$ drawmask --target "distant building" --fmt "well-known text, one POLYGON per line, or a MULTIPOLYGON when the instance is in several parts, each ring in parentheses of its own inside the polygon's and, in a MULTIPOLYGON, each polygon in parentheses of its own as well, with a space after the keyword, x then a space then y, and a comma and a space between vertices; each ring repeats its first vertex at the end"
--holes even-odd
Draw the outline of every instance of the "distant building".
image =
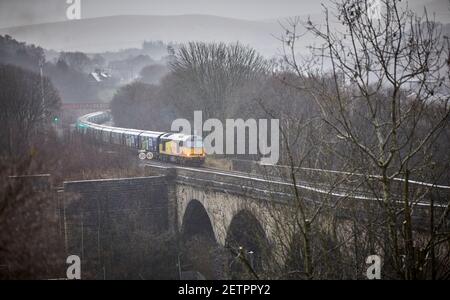
POLYGON ((89 76, 89 77, 93 82, 98 83, 102 83, 107 82, 112 80, 112 76, 108 73, 99 69, 94 70, 96 71, 90 73, 89 76))

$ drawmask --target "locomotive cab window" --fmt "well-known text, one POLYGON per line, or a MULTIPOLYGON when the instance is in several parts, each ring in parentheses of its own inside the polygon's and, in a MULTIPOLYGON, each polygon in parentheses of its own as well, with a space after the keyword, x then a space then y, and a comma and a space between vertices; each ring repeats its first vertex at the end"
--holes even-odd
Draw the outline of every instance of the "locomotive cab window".
POLYGON ((187 141, 186 142, 186 147, 193 148, 201 148, 203 147, 203 143, 202 139, 196 138, 194 138, 187 141))

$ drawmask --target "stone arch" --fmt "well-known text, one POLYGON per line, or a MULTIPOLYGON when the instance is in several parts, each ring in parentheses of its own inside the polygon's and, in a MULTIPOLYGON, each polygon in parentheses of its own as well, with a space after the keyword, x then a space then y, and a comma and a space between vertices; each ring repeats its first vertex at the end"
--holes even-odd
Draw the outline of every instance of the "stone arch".
POLYGON ((223 272, 221 260, 221 254, 219 245, 216 238, 212 221, 204 205, 199 200, 191 199, 188 203, 184 212, 180 234, 180 262, 182 271, 192 271, 197 272, 202 275, 205 279, 223 279, 223 272))
POLYGON ((263 225, 251 211, 243 208, 234 215, 228 227, 225 242, 225 247, 229 249, 233 257, 230 257, 230 269, 232 278, 237 279, 241 279, 240 274, 247 273, 251 279, 251 274, 248 273, 248 268, 241 262, 236 263, 235 261, 239 251, 243 252, 239 255, 246 255, 246 259, 252 266, 252 267, 256 272, 261 274, 269 269, 273 246, 268 237, 263 225))
POLYGON ((196 199, 192 199, 187 205, 183 215, 181 229, 181 237, 186 238, 190 236, 201 235, 206 238, 212 241, 217 242, 216 236, 213 225, 212 221, 207 211, 202 203, 196 199))

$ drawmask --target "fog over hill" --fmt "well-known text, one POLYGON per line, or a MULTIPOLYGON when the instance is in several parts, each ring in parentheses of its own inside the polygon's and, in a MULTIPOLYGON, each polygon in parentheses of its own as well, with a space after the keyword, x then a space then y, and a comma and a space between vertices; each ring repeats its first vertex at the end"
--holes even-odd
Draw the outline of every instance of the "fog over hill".
MULTIPOLYGON (((31 8, 20 6, 14 2, 0 2, 0 8, 4 8, 0 13, 1 19, 8 19, 7 8, 10 15, 17 15, 20 11, 28 17, 18 18, 24 25, 0 29, 0 34, 8 34, 18 40, 38 45, 44 48, 60 51, 80 51, 92 53, 96 52, 113 51, 129 48, 140 47, 143 41, 155 40, 180 43, 191 41, 197 41, 210 42, 214 41, 233 42, 238 41, 243 44, 252 46, 265 56, 273 56, 280 52, 281 43, 275 37, 282 35, 283 29, 278 22, 285 20, 285 15, 281 15, 277 18, 264 18, 267 14, 256 14, 261 19, 242 19, 240 15, 235 13, 232 17, 225 11, 218 16, 207 14, 175 14, 179 11, 173 9, 174 15, 145 15, 148 4, 136 0, 126 4, 108 6, 105 13, 95 7, 85 9, 85 13, 81 20, 69 21, 54 17, 61 14, 53 14, 32 17, 25 13, 31 8), (111 14, 121 12, 125 13, 131 12, 134 14, 104 16, 107 12, 111 14), (43 20, 48 23, 33 24, 29 23, 43 20), (143 9, 138 12, 139 6, 143 9)), ((439 22, 450 23, 450 2, 446 0, 410 0, 403 3, 418 13, 422 13, 425 5, 429 14, 439 22)), ((291 3, 292 7, 292 15, 300 14, 302 19, 306 20, 310 15, 314 23, 323 22, 323 14, 318 12, 317 5, 303 5, 304 10, 291 3)), ((298 51, 306 51, 305 47, 313 44, 315 40, 308 35, 301 38, 298 45, 298 51)), ((99 5, 102 1, 98 0, 88 5, 99 5)), ((202 5, 197 11, 208 11, 202 5)), ((157 10, 154 6, 155 12, 165 13, 165 10, 157 10)), ((64 12, 64 4, 58 10, 64 12)), ((329 2, 324 1, 328 6, 333 5, 329 2)), ((218 13, 217 8, 210 13, 218 13)), ((250 8, 244 5, 241 9, 250 8)), ((194 9, 186 9, 187 13, 194 9)), ((273 13, 287 13, 283 11, 273 13)), ((18 24, 13 22, 7 21, 11 24, 18 24)))
POLYGON ((281 43, 274 37, 282 34, 282 29, 276 20, 266 21, 251 21, 204 15, 160 16, 142 16, 128 15, 96 18, 16 27, 0 30, 0 34, 8 34, 19 40, 38 45, 48 49, 67 51, 99 52, 116 50, 133 47, 139 47, 144 40, 161 40, 166 42, 209 41, 239 42, 250 45, 267 55, 273 55, 281 43))
MULTIPOLYGON (((82 4, 81 9, 82 19, 122 15, 154 15, 165 16, 191 14, 211 15, 248 20, 257 20, 276 19, 296 15, 307 15, 320 13, 323 9, 322 4, 333 7, 332 0, 313 1, 308 0, 192 0, 112 0, 81 0, 82 4)), ((35 24, 66 21, 66 13, 67 5, 65 0, 0 0, 0 28, 5 28, 35 24)), ((431 14, 436 13, 437 21, 445 23, 449 20, 449 0, 403 0, 399 3, 408 6, 415 10, 422 10, 425 5, 431 14)))

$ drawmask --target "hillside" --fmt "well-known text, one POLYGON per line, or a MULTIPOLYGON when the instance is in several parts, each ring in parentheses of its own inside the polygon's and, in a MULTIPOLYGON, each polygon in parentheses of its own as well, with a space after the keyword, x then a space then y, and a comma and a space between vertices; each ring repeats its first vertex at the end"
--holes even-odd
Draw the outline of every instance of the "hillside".
POLYGON ((117 16, 33 25, 1 29, 0 34, 8 34, 19 40, 33 43, 48 49, 68 51, 78 50, 85 52, 97 52, 110 51, 139 46, 145 40, 155 40, 183 42, 195 40, 204 41, 217 41, 232 42, 239 41, 244 44, 248 44, 256 48, 263 53, 270 55, 274 53, 279 46, 279 42, 272 35, 279 35, 281 31, 279 24, 275 21, 250 21, 219 17, 202 15, 164 16, 130 16, 117 16))

